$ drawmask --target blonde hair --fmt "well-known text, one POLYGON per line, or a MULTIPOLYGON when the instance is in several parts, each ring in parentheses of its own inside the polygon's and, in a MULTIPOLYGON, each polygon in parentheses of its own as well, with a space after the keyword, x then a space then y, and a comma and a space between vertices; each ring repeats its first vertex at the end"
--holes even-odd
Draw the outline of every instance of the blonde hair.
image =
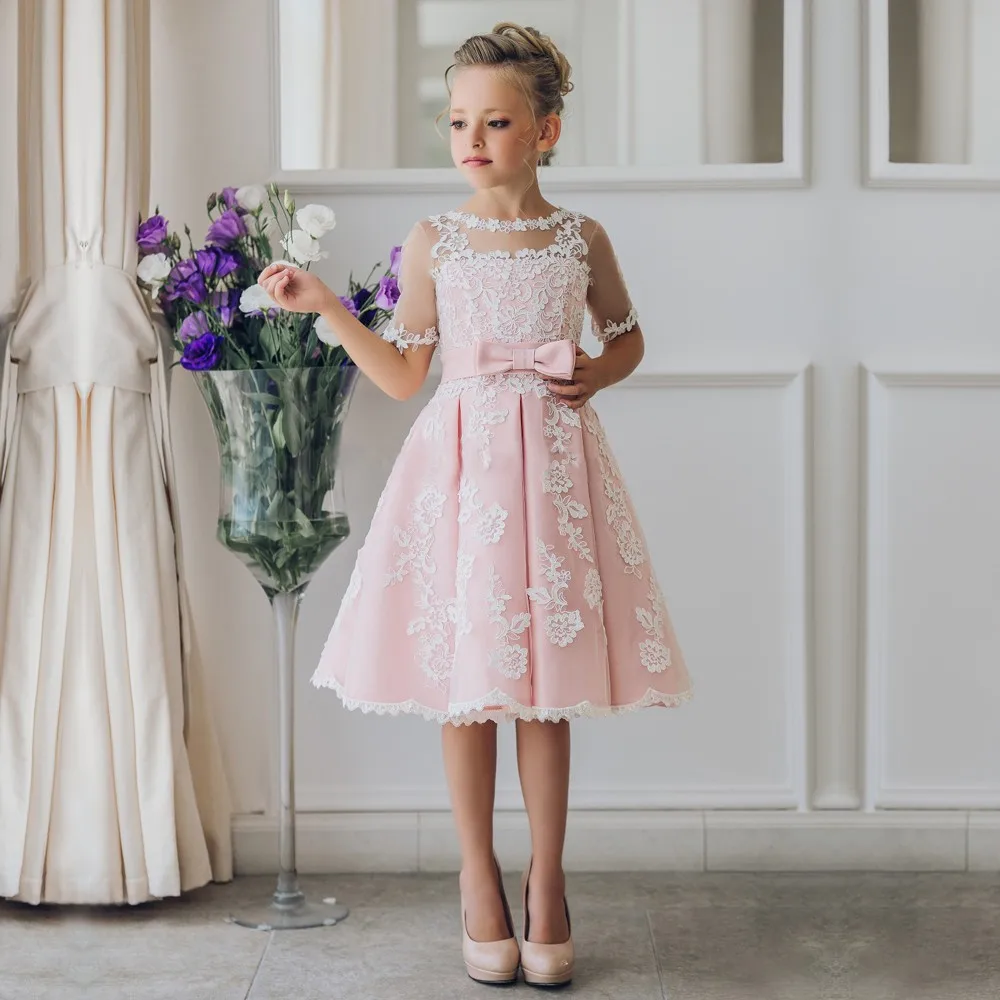
MULTIPOLYGON (((511 22, 500 22, 494 26, 491 33, 470 37, 454 53, 454 63, 445 73, 446 83, 454 69, 476 66, 494 67, 507 74, 514 83, 521 87, 536 120, 552 115, 562 116, 564 108, 564 97, 574 89, 570 78, 572 70, 568 60, 551 39, 534 28, 522 26, 511 22)), ((551 161, 554 151, 550 150, 541 154, 540 162, 544 166, 551 161)))

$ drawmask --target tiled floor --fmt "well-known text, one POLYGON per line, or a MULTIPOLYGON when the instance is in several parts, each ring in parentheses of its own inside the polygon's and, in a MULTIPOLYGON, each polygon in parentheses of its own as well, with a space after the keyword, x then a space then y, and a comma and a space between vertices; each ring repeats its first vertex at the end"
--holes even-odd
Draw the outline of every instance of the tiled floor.
MULTIPOLYGON (((626 1000, 993 1000, 1000 996, 1000 875, 798 874, 571 875, 569 888, 579 960, 572 996, 626 1000)), ((303 885, 315 900, 334 894, 353 909, 349 918, 335 927, 310 931, 262 933, 224 922, 232 907, 268 896, 274 881, 251 877, 198 891, 185 898, 130 909, 82 911, 0 904, 0 1000, 347 1000, 444 1000, 534 994, 529 987, 489 988, 468 981, 461 963, 455 875, 355 876, 302 878, 303 885)), ((516 875, 509 876, 508 892, 516 896, 516 875)))

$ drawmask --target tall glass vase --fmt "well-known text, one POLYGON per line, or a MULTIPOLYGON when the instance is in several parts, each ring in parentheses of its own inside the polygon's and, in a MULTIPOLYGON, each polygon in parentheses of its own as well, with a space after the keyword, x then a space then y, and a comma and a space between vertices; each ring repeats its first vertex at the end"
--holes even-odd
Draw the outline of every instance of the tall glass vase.
POLYGON ((271 899, 230 917, 236 924, 266 930, 314 927, 335 924, 349 913, 343 905, 309 902, 300 889, 296 872, 294 750, 294 652, 297 617, 305 589, 320 565, 350 532, 338 462, 341 434, 359 371, 353 365, 298 368, 207 371, 194 375, 212 418, 220 453, 221 491, 217 538, 246 565, 267 594, 272 607, 276 634, 279 750, 279 850, 277 887, 271 899))

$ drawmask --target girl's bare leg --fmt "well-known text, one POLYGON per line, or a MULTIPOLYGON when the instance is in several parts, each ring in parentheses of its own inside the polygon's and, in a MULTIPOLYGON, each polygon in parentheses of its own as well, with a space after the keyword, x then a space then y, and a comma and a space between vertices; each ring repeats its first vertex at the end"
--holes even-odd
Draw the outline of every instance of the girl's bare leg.
POLYGON ((497 941, 510 937, 501 899, 493 851, 493 816, 495 793, 497 750, 497 729, 494 721, 457 726, 446 723, 442 728, 442 742, 445 767, 462 858, 460 885, 470 937, 477 941, 497 941))
POLYGON ((570 766, 570 725, 566 722, 517 721, 517 754, 520 782, 529 820, 533 857, 530 875, 530 940, 535 943, 557 944, 567 940, 569 933, 564 906, 565 880, 562 864, 567 819, 570 766))

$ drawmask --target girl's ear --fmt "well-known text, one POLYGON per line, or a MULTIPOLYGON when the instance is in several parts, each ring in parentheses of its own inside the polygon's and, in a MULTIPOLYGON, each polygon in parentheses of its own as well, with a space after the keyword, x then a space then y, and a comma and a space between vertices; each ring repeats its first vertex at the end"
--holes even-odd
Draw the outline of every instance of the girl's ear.
POLYGON ((551 114, 545 117, 541 122, 539 138, 537 148, 540 153, 544 153, 553 149, 556 145, 561 134, 562 120, 558 115, 551 114))

